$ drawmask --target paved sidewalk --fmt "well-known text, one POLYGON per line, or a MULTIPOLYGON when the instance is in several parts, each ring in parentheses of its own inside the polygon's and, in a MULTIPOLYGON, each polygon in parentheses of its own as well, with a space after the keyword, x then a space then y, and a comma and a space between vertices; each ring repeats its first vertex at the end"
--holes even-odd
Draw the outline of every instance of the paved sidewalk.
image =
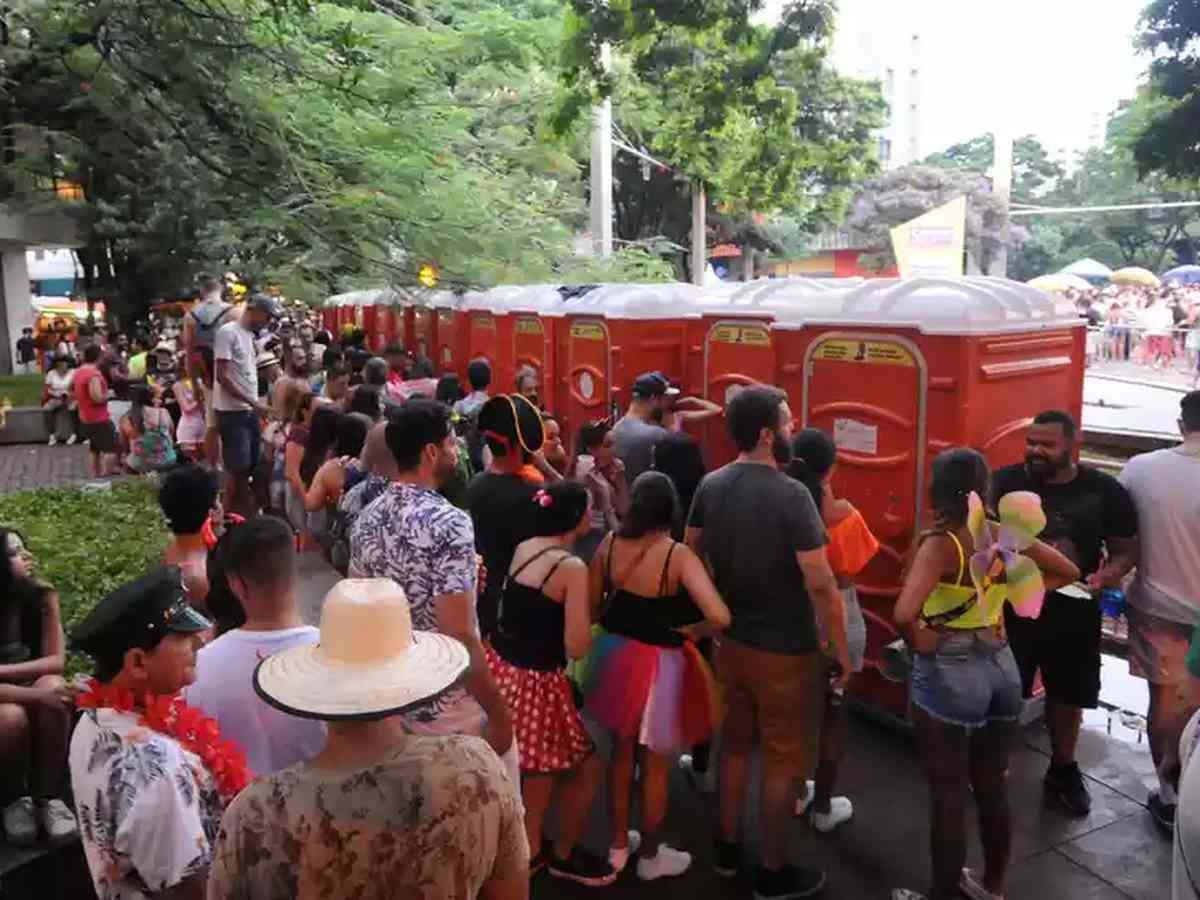
POLYGON ((1176 360, 1171 368, 1161 370, 1130 361, 1098 361, 1089 366, 1086 371, 1088 375, 1126 379, 1142 383, 1172 387, 1182 391, 1192 391, 1196 376, 1196 371, 1187 368, 1183 360, 1176 360))
POLYGON ((89 479, 89 455, 86 447, 76 445, 49 447, 43 444, 0 445, 0 495, 39 487, 58 486, 82 482, 89 479))

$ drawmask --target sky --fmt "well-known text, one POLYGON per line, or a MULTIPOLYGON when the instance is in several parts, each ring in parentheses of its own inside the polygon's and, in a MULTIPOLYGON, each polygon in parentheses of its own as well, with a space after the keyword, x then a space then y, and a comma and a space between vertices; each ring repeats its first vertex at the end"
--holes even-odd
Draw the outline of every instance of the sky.
MULTIPOLYGON (((921 103, 918 139, 921 156, 1006 124, 1015 136, 1033 133, 1051 150, 1080 151, 1120 100, 1131 97, 1149 60, 1132 47, 1138 19, 1146 0, 841 0, 841 18, 885 47, 899 32, 920 34, 921 103)), ((768 0, 766 18, 777 17, 787 0, 768 0)), ((855 43, 862 56, 862 40, 855 43)))

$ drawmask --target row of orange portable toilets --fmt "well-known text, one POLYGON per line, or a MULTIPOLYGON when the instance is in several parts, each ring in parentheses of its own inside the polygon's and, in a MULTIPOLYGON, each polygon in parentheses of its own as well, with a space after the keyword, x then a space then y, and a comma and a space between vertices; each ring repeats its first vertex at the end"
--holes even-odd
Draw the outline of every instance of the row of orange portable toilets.
MULTIPOLYGON (((585 423, 624 409, 634 377, 645 371, 662 371, 685 392, 725 404, 734 391, 750 383, 772 383, 787 391, 797 424, 822 428, 832 435, 840 451, 834 490, 857 505, 881 540, 882 550, 856 582, 868 621, 867 676, 857 679, 859 697, 900 718, 907 714, 906 686, 881 679, 878 670, 882 647, 897 637, 889 613, 900 588, 902 563, 914 533, 926 523, 929 466, 936 453, 953 446, 975 446, 997 467, 1022 459, 1024 429, 1037 411, 1062 408, 1080 420, 1086 331, 1071 303, 1010 280, 983 277, 947 279, 779 279, 701 289, 686 284, 606 285, 574 290, 555 286, 506 286, 461 296, 440 292, 403 296, 387 290, 333 298, 324 310, 327 328, 364 327, 373 351, 393 341, 422 350, 442 369, 464 376, 467 362, 484 357, 493 367, 493 391, 511 390, 514 371, 527 364, 539 374, 543 404, 560 418, 568 436, 585 423)), ((719 418, 698 432, 710 468, 728 462, 735 454, 719 418)))

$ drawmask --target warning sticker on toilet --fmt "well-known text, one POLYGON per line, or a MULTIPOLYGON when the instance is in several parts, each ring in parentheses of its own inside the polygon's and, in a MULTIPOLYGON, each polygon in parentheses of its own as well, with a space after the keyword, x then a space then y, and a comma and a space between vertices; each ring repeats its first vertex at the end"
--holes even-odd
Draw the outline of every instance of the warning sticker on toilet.
POLYGON ((871 364, 914 367, 916 363, 910 352, 903 346, 897 343, 882 341, 861 341, 838 339, 821 342, 814 355, 814 359, 871 364))
POLYGON ((718 343, 738 344, 754 346, 770 346, 770 335, 766 328, 759 326, 720 325, 712 331, 711 342, 718 343))
POLYGON ((833 439, 837 448, 869 455, 876 455, 878 451, 878 427, 852 419, 844 418, 834 419, 833 439))
POLYGON ((495 329, 495 322, 493 317, 489 315, 476 315, 471 319, 473 327, 484 329, 495 329))
POLYGON ((543 335, 543 328, 541 322, 537 318, 529 317, 521 317, 516 320, 515 327, 516 334, 526 334, 543 335))
POLYGON ((570 331, 571 337, 586 340, 601 341, 605 340, 606 335, 603 326, 597 324, 577 322, 572 325, 570 331))

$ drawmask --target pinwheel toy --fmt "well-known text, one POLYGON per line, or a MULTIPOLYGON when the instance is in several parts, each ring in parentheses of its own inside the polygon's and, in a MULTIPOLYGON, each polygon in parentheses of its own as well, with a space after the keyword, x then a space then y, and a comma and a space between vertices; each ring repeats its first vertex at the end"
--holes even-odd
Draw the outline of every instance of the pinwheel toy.
POLYGON ((1037 618, 1041 611, 1045 594, 1045 587, 1040 570, 1035 562, 1019 553, 1032 545, 1046 525, 1046 517, 1037 493, 1018 491, 1003 495, 998 504, 998 523, 988 521, 982 501, 974 491, 969 495, 967 524, 977 550, 970 558, 969 569, 972 580, 981 601, 989 587, 1003 574, 1008 588, 1008 599, 1017 614, 1026 618, 1037 618))

